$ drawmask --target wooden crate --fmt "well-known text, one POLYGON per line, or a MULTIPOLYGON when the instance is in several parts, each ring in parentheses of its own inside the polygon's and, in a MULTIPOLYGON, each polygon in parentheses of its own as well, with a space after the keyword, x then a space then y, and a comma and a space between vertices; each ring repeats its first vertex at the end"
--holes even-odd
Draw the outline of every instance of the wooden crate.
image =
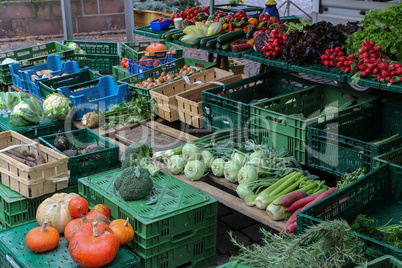
POLYGON ((177 107, 176 94, 183 92, 196 87, 201 84, 194 83, 198 81, 204 83, 204 84, 213 81, 218 81, 223 78, 234 75, 233 73, 217 68, 212 68, 207 70, 196 73, 188 77, 190 84, 187 83, 184 78, 175 81, 151 90, 150 91, 151 98, 155 100, 157 105, 154 108, 155 114, 171 122, 178 120, 179 116, 177 107))
MULTIPOLYGON (((69 174, 68 173, 68 157, 53 150, 43 145, 36 143, 35 145, 31 145, 18 147, 20 149, 24 149, 37 155, 42 155, 47 162, 34 167, 30 167, 10 157, 3 153, 0 153, 0 179, 2 184, 28 198, 34 198, 63 189, 68 187, 69 174)), ((33 144, 35 141, 11 130, 0 133, 0 150, 1 150, 13 145, 33 144)))
MULTIPOLYGON (((240 74, 244 74, 244 71, 245 65, 234 59, 232 59, 228 61, 229 63, 229 69, 236 75, 240 74)), ((223 66, 223 62, 221 62, 221 69, 223 66)))
MULTIPOLYGON (((204 128, 204 120, 202 102, 202 91, 211 88, 218 86, 215 84, 207 84, 205 85, 199 86, 184 92, 177 94, 176 96, 179 119, 181 121, 197 128, 204 128)), ((238 81, 247 78, 247 76, 241 74, 223 78, 218 81, 222 83, 226 84, 238 81)))

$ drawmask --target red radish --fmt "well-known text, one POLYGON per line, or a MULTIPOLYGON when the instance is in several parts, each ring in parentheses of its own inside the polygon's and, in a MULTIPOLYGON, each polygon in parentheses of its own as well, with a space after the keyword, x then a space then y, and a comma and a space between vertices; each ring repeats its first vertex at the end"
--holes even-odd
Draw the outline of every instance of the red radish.
POLYGON ((285 207, 289 206, 295 202, 296 201, 307 196, 310 196, 306 193, 301 191, 296 191, 287 194, 281 198, 278 204, 275 205, 285 206, 285 207))
POLYGON ((318 196, 322 194, 323 193, 320 193, 313 195, 305 197, 305 198, 300 199, 295 202, 290 206, 286 209, 284 210, 287 211, 293 211, 299 208, 301 208, 305 206, 305 205, 311 201, 313 201, 318 196))
POLYGON ((297 233, 297 223, 293 223, 291 224, 287 227, 287 231, 290 233, 297 233))

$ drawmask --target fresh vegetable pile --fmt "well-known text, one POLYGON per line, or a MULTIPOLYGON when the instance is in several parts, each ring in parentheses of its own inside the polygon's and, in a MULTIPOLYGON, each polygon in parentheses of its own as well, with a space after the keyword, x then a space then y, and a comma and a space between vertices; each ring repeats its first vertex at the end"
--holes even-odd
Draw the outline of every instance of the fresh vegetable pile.
POLYGON ((175 17, 176 18, 181 18, 183 19, 183 23, 187 24, 192 23, 190 24, 195 24, 196 21, 200 21, 205 20, 207 19, 209 14, 210 14, 208 7, 203 7, 203 8, 198 6, 194 7, 188 6, 186 10, 178 13, 174 13, 172 17, 170 19, 170 23, 172 23, 175 17))
POLYGON ((329 220, 310 227, 303 233, 297 236, 286 234, 274 234, 261 228, 260 230, 264 236, 262 244, 254 244, 250 247, 244 245, 237 241, 234 236, 230 233, 233 243, 240 248, 239 255, 231 257, 231 260, 237 261, 242 264, 254 267, 287 268, 302 267, 313 267, 338 268, 364 266, 367 261, 363 251, 363 243, 357 236, 352 236, 347 232, 350 228, 347 222, 342 220, 329 220))
POLYGON ((351 230, 362 235, 384 242, 392 246, 397 248, 402 249, 402 224, 395 224, 389 225, 392 219, 387 223, 382 226, 377 226, 375 218, 367 216, 363 214, 359 214, 356 218, 351 226, 351 230))
POLYGON ((82 267, 100 267, 108 264, 113 261, 121 245, 127 245, 134 237, 134 229, 128 221, 128 219, 117 219, 110 222, 110 211, 108 207, 102 204, 97 204, 88 212, 89 205, 87 200, 75 193, 68 194, 67 193, 56 194, 44 200, 39 206, 36 212, 36 220, 39 226, 32 229, 26 235, 25 240, 27 247, 35 253, 41 253, 50 251, 57 247, 59 243, 62 234, 69 243, 68 250, 73 261, 82 267))
POLYGON ((316 202, 335 192, 337 188, 328 189, 322 185, 326 182, 317 180, 317 176, 311 175, 302 169, 293 156, 286 150, 279 151, 256 144, 252 141, 235 140, 230 142, 228 133, 222 132, 220 136, 215 136, 212 143, 210 137, 185 144, 184 146, 177 148, 173 151, 157 153, 157 158, 168 154, 167 166, 172 174, 179 174, 184 172, 185 176, 191 180, 199 180, 211 171, 215 176, 223 177, 231 182, 238 184, 236 191, 239 197, 249 206, 255 206, 260 209, 264 209, 272 220, 280 220, 290 218, 284 230, 293 234, 297 231, 296 218, 296 213, 316 202))

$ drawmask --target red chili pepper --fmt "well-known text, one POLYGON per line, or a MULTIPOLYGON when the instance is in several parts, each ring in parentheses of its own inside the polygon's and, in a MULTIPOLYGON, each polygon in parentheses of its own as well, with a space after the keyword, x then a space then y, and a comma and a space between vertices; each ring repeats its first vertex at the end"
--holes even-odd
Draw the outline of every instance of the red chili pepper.
POLYGON ((229 30, 227 31, 232 32, 234 28, 233 25, 232 21, 229 21, 229 30))

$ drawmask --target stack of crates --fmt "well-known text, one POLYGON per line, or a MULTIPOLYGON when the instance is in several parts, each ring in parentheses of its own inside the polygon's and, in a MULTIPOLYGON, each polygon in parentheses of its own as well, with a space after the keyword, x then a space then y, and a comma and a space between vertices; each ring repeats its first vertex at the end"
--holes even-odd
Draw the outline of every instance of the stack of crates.
POLYGON ((122 169, 116 169, 85 178, 79 179, 79 194, 88 200, 90 207, 100 204, 105 204, 110 210, 112 219, 120 218, 124 219, 128 218, 135 231, 134 239, 129 245, 141 259, 141 267, 147 268, 154 267, 204 267, 215 263, 217 215, 217 200, 197 190, 183 182, 163 172, 152 178, 157 198, 156 204, 148 204, 146 199, 134 201, 124 201, 114 188, 114 182, 121 174, 122 169))

